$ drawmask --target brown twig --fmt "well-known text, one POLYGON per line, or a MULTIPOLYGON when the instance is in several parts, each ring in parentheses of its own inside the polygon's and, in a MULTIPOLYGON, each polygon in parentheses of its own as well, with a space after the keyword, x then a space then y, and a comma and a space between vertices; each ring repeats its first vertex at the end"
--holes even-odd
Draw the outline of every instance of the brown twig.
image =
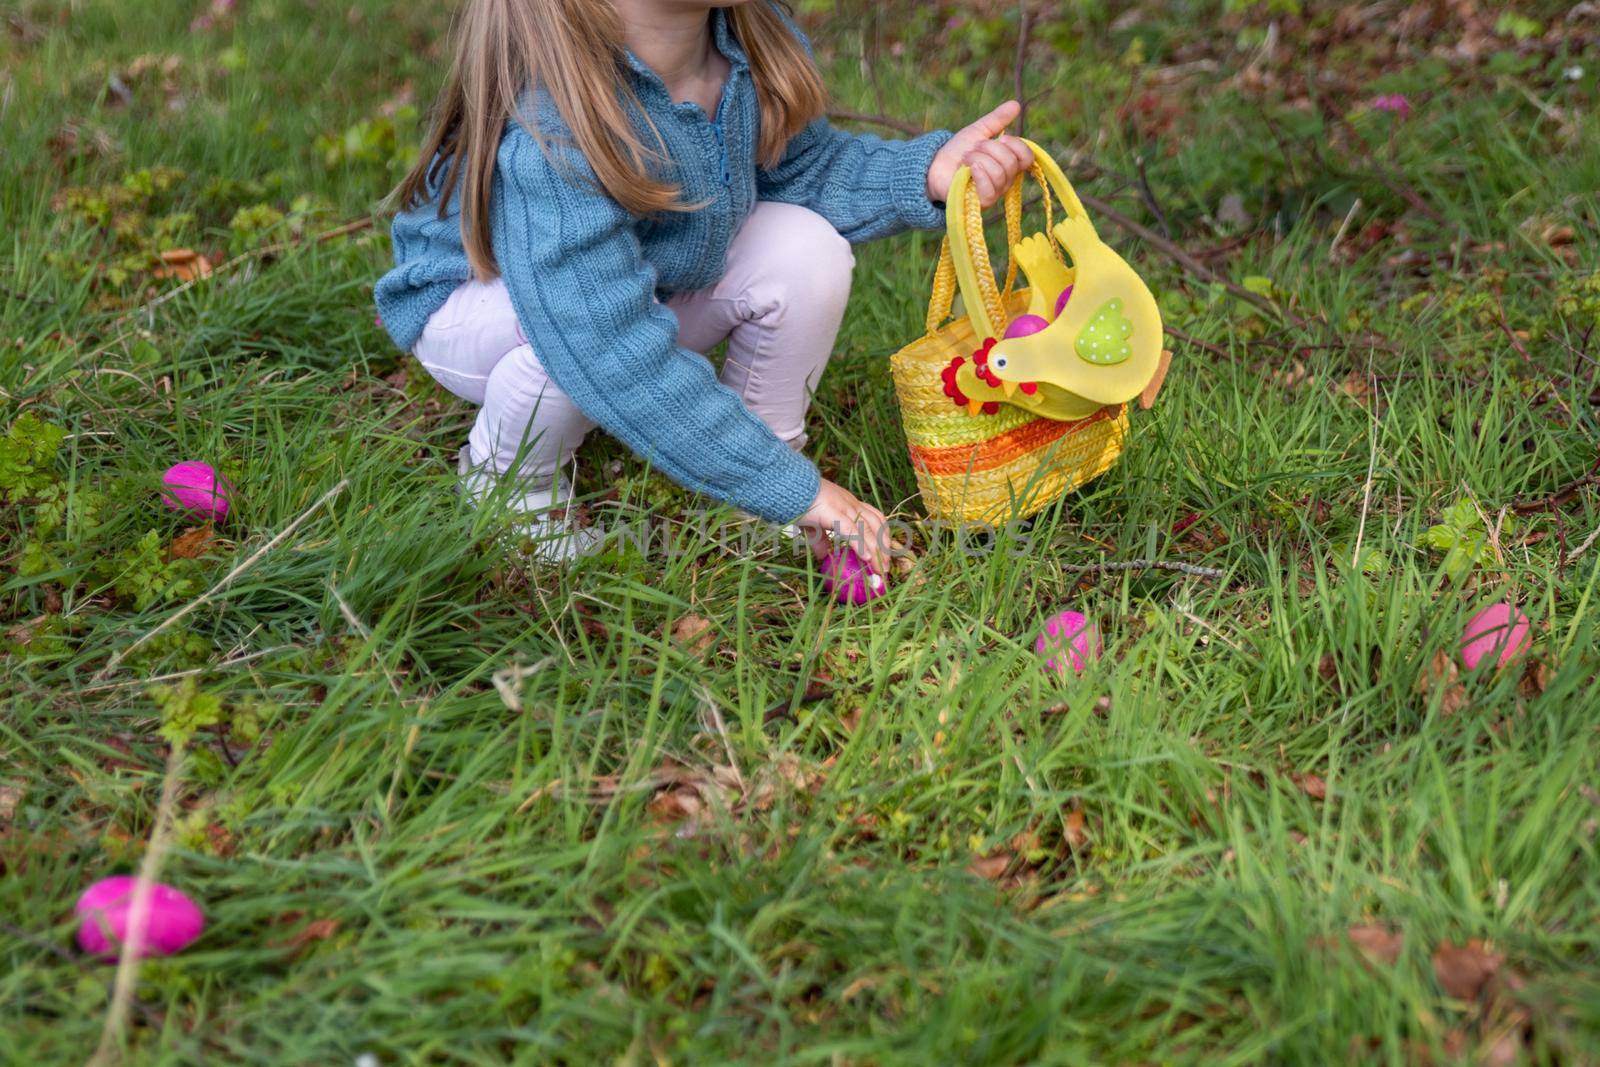
POLYGON ((1164 324, 1163 329, 1166 334, 1179 341, 1198 348, 1220 358, 1231 359, 1232 354, 1218 345, 1198 339, 1171 326, 1164 324))
POLYGON ((1170 240, 1172 236, 1171 228, 1166 213, 1162 208, 1148 180, 1144 158, 1142 154, 1136 160, 1138 183, 1141 199, 1157 220, 1166 239, 1170 240))
POLYGON ((867 49, 866 40, 867 27, 863 26, 863 49, 864 65, 873 90, 876 103, 881 110, 887 106, 885 92, 879 76, 877 59, 882 55, 882 13, 879 5, 871 5, 870 27, 872 36, 872 56, 866 56, 867 49))
POLYGON ((1251 291, 1223 276, 1180 246, 1125 215, 1104 201, 1080 190, 1078 196, 1084 205, 1115 225, 1155 248, 1188 273, 1206 282, 1220 285, 1238 299, 1264 312, 1283 316, 1294 326, 1304 328, 1306 321, 1257 293, 1251 291))
POLYGON ((1226 577, 1226 571, 1218 568, 1205 567, 1176 561, 1141 559, 1124 562, 1107 562, 1067 568, 1075 573, 1100 573, 1154 570, 1164 570, 1199 577, 1221 579, 1226 577))
POLYGON ((1556 511, 1570 502, 1583 490, 1590 487, 1600 487, 1600 453, 1597 453, 1594 463, 1586 474, 1566 484, 1547 496, 1531 501, 1519 501, 1511 503, 1510 510, 1515 514, 1524 515, 1547 511, 1556 511))
MULTIPOLYGON (((1371 164, 1373 175, 1391 192, 1405 200, 1411 207, 1441 225, 1449 225, 1445 216, 1399 175, 1393 172, 1371 150, 1365 150, 1362 157, 1371 164)), ((1353 143, 1366 149, 1366 141, 1345 115, 1332 116, 1345 131, 1353 143)), ((1337 173, 1334 169, 1326 165, 1313 139, 1310 143, 1314 161, 1318 167, 1328 173, 1337 173)))
POLYGON ((52 301, 42 297, 38 297, 5 284, 0 284, 0 291, 5 293, 18 300, 40 306, 51 306, 52 301))
POLYGON ((1025 64, 1030 32, 1030 15, 1026 5, 1026 0, 1019 0, 1018 5, 1019 28, 1013 80, 1015 97, 1021 106, 1017 121, 1017 135, 1026 138, 1028 105, 1025 82, 1025 64))
POLYGON ((776 703, 764 712, 764 725, 790 717, 798 707, 822 701, 832 695, 833 690, 819 679, 813 677, 809 681, 797 701, 792 697, 776 703))
POLYGON ((1495 295, 1498 317, 1498 324, 1507 337, 1515 351, 1519 354, 1525 363, 1533 364, 1533 359, 1522 341, 1511 327, 1506 314, 1499 292, 1495 291, 1495 295))
POLYGON ((829 110, 828 119, 880 126, 900 132, 912 137, 919 136, 927 132, 924 128, 903 120, 896 119, 889 116, 841 110, 829 110))

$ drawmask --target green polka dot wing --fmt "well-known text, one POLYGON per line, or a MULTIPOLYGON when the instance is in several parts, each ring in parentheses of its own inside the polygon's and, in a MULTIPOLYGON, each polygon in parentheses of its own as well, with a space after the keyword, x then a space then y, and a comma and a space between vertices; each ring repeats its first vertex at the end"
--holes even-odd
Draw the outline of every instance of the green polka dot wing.
POLYGON ((1080 359, 1098 366, 1112 366, 1128 360, 1134 354, 1130 341, 1134 328, 1132 322, 1123 314, 1123 301, 1119 298, 1113 298, 1105 303, 1094 313, 1076 338, 1075 348, 1080 359))

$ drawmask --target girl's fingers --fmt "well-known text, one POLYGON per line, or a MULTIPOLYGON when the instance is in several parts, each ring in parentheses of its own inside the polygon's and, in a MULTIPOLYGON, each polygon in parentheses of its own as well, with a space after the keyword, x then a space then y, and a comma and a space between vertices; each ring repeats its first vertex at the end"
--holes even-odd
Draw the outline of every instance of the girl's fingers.
POLYGON ((886 564, 886 519, 877 509, 857 500, 844 530, 848 543, 873 572, 882 573, 886 564))
POLYGON ((1016 160, 990 141, 973 152, 975 174, 980 168, 988 179, 989 189, 985 202, 985 206, 992 204, 1005 194, 1021 171, 1016 168, 1016 160))
POLYGON ((977 148, 983 157, 992 163, 997 184, 1002 193, 1009 187, 1019 171, 1014 156, 994 141, 989 141, 977 148))
POLYGON ((966 162, 972 171, 975 186, 979 194, 980 200, 984 206, 991 206, 1006 189, 1006 177, 1003 165, 984 151, 981 146, 968 155, 966 162))
POLYGON ((881 575, 887 572, 887 556, 885 540, 885 519, 874 511, 872 515, 863 515, 862 520, 864 548, 863 557, 873 572, 881 575))
POLYGON ((831 541, 824 532, 816 528, 807 526, 802 528, 803 534, 813 555, 819 562, 825 559, 831 550, 831 541))
POLYGON ((1025 172, 1031 163, 1031 153, 1025 153, 1026 147, 1012 139, 1002 139, 983 143, 978 149, 987 157, 995 161, 1002 171, 1005 187, 1009 187, 1019 175, 1025 172), (1008 144, 1006 140, 1011 140, 1015 144, 1008 144))
POLYGON ((1003 132, 1021 113, 1021 104, 1014 99, 1002 104, 987 115, 981 118, 968 129, 980 130, 984 138, 992 138, 1003 132))
POLYGON ((995 144, 1009 153, 1015 159, 1019 174, 1026 171, 1034 164, 1034 157, 1031 148, 1019 138, 1010 136, 1003 136, 996 139, 995 144))

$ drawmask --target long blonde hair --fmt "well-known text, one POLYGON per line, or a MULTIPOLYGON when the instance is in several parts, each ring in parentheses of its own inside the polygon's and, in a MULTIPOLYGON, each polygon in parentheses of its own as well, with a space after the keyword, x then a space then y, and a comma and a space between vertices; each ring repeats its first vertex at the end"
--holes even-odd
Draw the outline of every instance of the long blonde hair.
MULTIPOLYGON (((437 103, 419 161, 392 194, 392 202, 410 208, 429 202, 436 181, 441 218, 452 196, 460 195, 462 240, 474 272, 483 280, 497 276, 489 225, 489 204, 499 143, 507 121, 531 122, 517 105, 523 91, 536 84, 549 94, 604 192, 630 213, 639 216, 694 209, 682 201, 679 188, 652 173, 665 152, 644 142, 629 116, 638 103, 624 72, 623 22, 609 0, 467 0, 459 25, 453 63, 437 103)), ((821 76, 804 47, 770 0, 754 0, 725 10, 730 26, 747 56, 759 102, 760 136, 757 157, 763 166, 777 165, 788 142, 824 111, 826 96, 821 76)))

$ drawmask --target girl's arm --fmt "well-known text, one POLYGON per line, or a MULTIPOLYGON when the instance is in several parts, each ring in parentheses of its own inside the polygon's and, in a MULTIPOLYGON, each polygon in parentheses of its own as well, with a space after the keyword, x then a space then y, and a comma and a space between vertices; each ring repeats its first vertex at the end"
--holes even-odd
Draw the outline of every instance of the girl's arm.
POLYGON ((656 273, 645 261, 629 215, 599 189, 581 152, 555 141, 545 153, 523 126, 511 125, 500 147, 492 210, 493 251, 530 344, 552 379, 590 418, 673 479, 773 522, 788 523, 802 516, 816 499, 821 478, 812 463, 780 441, 733 391, 719 384, 708 360, 677 345, 678 319, 655 299, 656 273))
POLYGON ((934 158, 954 135, 943 130, 906 141, 889 141, 871 134, 855 135, 834 129, 826 119, 818 119, 792 140, 778 166, 757 172, 758 198, 804 206, 825 217, 840 234, 855 244, 912 229, 938 229, 944 225, 944 206, 929 199, 928 177, 934 158))
POLYGON ((958 167, 971 166, 975 190, 984 206, 993 205, 1034 162, 1032 150, 1021 140, 1003 133, 1022 111, 1019 102, 1009 101, 955 134, 940 132, 903 142, 886 141, 871 135, 853 136, 834 130, 820 119, 791 141, 783 161, 774 169, 757 173, 761 198, 801 204, 823 215, 851 242, 869 240, 909 228, 939 229, 944 223, 943 205, 958 167))

